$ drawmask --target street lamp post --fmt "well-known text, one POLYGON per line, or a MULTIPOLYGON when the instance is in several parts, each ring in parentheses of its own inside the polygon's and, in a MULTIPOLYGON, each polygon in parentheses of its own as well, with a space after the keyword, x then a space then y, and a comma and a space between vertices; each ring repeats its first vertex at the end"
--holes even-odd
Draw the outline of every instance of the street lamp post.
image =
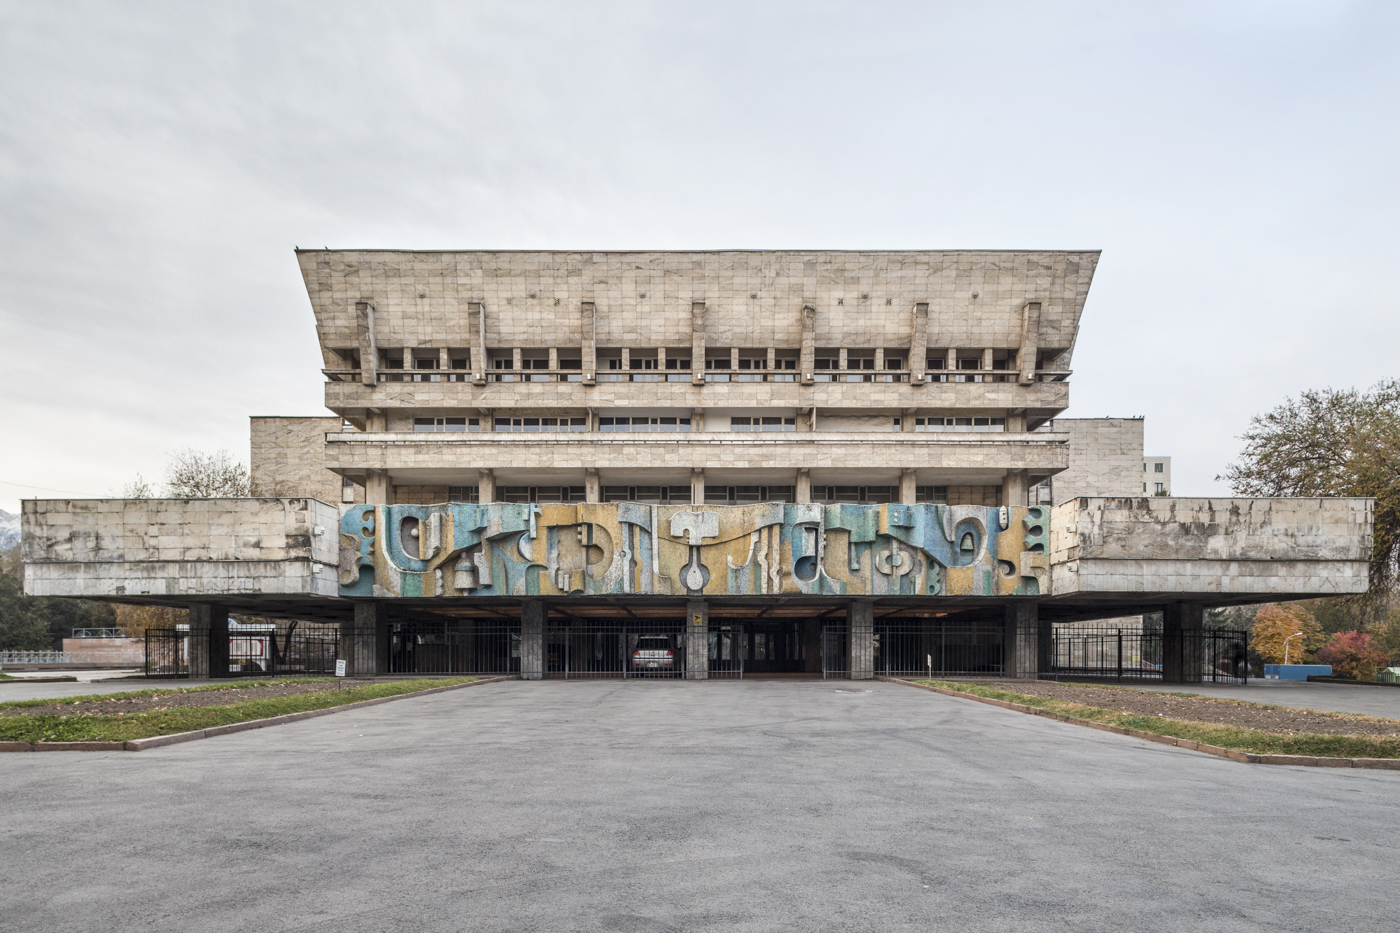
POLYGON ((1304 633, 1300 631, 1289 636, 1285 640, 1285 653, 1284 664, 1287 666, 1288 662, 1289 642, 1294 638, 1302 636, 1304 633))

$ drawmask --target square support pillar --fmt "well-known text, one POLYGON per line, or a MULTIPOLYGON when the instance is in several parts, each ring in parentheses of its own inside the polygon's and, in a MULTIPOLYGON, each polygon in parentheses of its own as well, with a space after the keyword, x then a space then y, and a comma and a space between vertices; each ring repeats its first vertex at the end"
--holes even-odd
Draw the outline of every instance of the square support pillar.
POLYGON ((704 470, 700 469, 693 469, 691 473, 691 501, 693 505, 703 505, 705 501, 706 483, 704 470))
POLYGON ((226 607, 206 604, 188 606, 189 634, 187 649, 190 679, 197 680, 229 676, 228 613, 226 607))
POLYGON ((685 678, 692 680, 708 680, 708 656, 709 644, 708 621, 708 605, 705 601, 695 600, 687 603, 687 622, 685 630, 685 678))
POLYGON ((391 487, 388 472, 380 470, 372 470, 367 472, 365 481, 366 501, 370 505, 391 504, 391 487))
POLYGON ((585 469, 585 501, 588 503, 601 503, 601 490, 599 472, 595 469, 585 469))
POLYGON ((865 600, 853 600, 848 605, 848 667, 849 677, 854 680, 873 679, 874 672, 873 602, 865 600))
POLYGON ((901 472, 899 487, 899 504, 910 505, 915 505, 917 496, 916 475, 914 469, 906 469, 901 472))
POLYGON ((388 623, 384 603, 375 601, 357 601, 354 605, 354 622, 341 624, 339 655, 347 662, 347 676, 370 676, 387 671, 388 653, 388 623), (385 650, 379 650, 382 641, 385 650))
POLYGON ((491 503, 496 501, 496 486, 494 472, 489 469, 478 470, 478 503, 483 504, 491 503))
POLYGON ((1034 679, 1038 676, 1042 637, 1041 624, 1038 615, 1038 604, 1032 601, 1014 603, 1006 606, 1003 636, 1003 657, 1004 677, 1034 679))
POLYGON ((526 680, 542 680, 544 675, 544 629, 547 610, 545 601, 536 599, 528 599, 521 602, 521 614, 520 677, 526 680))
POLYGON ((795 502, 803 504, 811 503, 811 483, 810 470, 806 468, 801 468, 796 472, 795 493, 795 502))
POLYGON ((1170 603, 1163 611, 1162 662, 1163 682, 1181 684, 1198 683, 1202 682, 1204 665, 1203 624, 1204 607, 1201 603, 1170 603))
POLYGON ((1028 489, 1027 472, 1023 470, 1010 470, 1005 474, 1002 485, 1001 506, 1027 506, 1027 493, 1028 489))

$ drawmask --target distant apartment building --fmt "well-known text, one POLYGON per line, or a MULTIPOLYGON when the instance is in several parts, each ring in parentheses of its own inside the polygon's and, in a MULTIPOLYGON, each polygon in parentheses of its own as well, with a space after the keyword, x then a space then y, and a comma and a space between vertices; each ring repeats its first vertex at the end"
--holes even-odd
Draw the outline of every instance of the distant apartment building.
POLYGON ((1171 469, 1171 458, 1167 456, 1148 456, 1143 459, 1143 476, 1142 491, 1143 495, 1164 496, 1172 496, 1171 469))

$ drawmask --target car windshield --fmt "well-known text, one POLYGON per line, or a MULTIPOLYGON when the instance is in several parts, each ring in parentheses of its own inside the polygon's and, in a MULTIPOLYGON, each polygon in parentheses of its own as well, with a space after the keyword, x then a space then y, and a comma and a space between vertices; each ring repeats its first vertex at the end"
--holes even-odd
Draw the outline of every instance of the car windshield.
POLYGON ((664 638, 655 637, 651 638, 639 638, 636 645, 636 650, 650 651, 659 650, 667 650, 671 647, 669 641, 664 638))

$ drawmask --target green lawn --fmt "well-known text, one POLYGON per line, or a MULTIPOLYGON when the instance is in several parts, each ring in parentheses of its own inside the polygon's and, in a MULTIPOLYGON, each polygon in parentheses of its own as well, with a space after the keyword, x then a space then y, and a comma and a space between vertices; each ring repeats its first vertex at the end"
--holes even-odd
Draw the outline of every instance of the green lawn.
MULTIPOLYGON (((405 694, 427 689, 470 682, 474 676, 425 680, 391 681, 336 690, 267 699, 235 702, 225 705, 101 716, 80 714, 36 714, 0 717, 0 741, 44 742, 65 741, 122 741, 185 732, 299 712, 329 708, 362 700, 405 694)), ((110 694, 50 700, 24 701, 0 704, 7 708, 42 706, 108 698, 110 694)), ((229 690, 269 682, 255 681, 187 689, 197 691, 229 690)), ((156 689, 136 692, 122 696, 157 696, 181 691, 174 689, 156 689)), ((316 681, 284 681, 278 683, 316 681)))
POLYGON ((1008 701, 1057 713, 1078 719, 1167 736, 1251 753, 1321 757, 1364 758, 1400 758, 1400 738, 1312 734, 1284 735, 1243 728, 1132 714, 1037 696, 1022 694, 979 684, 921 679, 920 683, 983 697, 1008 701))

